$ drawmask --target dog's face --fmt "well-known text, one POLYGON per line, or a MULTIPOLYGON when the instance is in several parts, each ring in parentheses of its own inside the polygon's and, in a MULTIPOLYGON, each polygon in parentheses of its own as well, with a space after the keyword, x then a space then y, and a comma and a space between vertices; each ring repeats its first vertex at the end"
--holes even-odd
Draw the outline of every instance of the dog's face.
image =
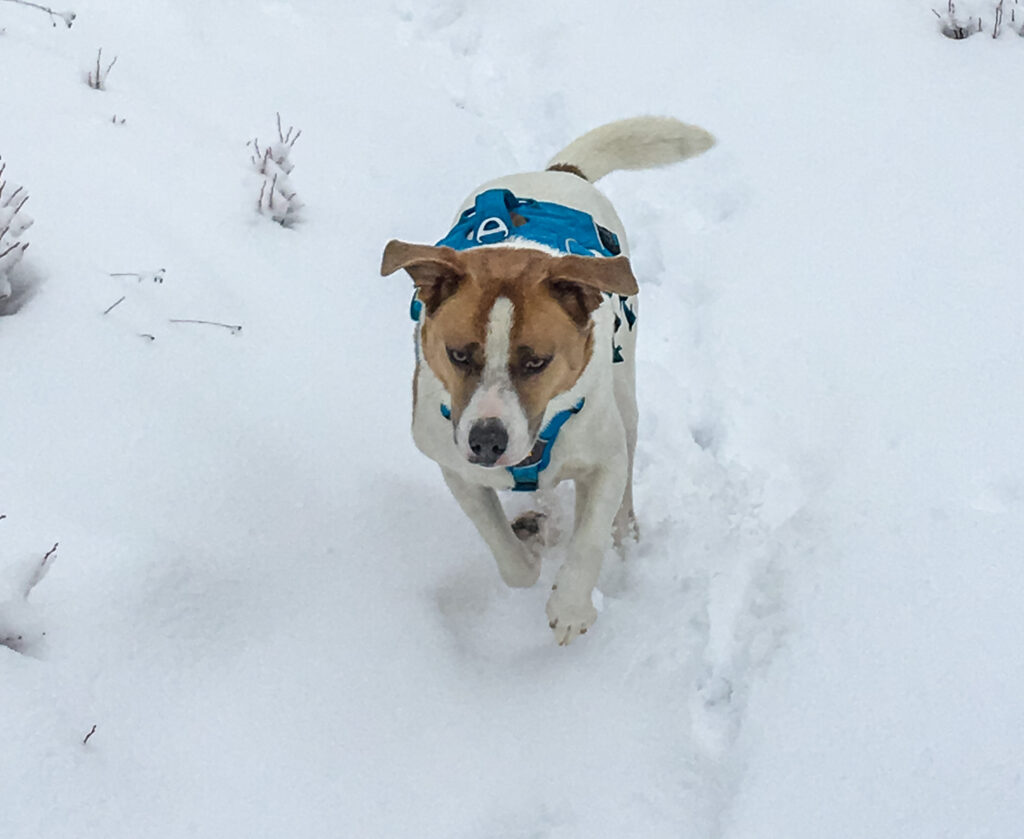
POLYGON ((423 358, 451 395, 451 418, 456 446, 470 462, 486 466, 512 466, 528 456, 539 433, 547 405, 553 397, 573 387, 594 352, 591 313, 603 302, 603 292, 632 295, 638 290, 627 259, 554 255, 532 248, 484 247, 464 251, 392 241, 385 249, 381 272, 386 275, 404 267, 412 277, 423 305, 421 336, 423 358))

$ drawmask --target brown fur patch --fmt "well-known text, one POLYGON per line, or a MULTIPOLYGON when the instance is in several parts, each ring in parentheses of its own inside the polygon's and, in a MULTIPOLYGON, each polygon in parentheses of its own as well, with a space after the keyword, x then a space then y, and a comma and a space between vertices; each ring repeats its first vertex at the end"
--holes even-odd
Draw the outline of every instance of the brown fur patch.
POLYGON ((547 168, 547 171, 555 171, 566 172, 577 176, 589 182, 589 180, 580 168, 572 164, 566 163, 555 163, 547 168))
POLYGON ((537 433, 548 402, 555 396, 571 388, 585 368, 592 354, 592 324, 588 316, 583 323, 576 321, 550 291, 548 281, 559 274, 559 258, 531 249, 501 248, 480 248, 458 253, 465 278, 457 291, 424 320, 421 334, 424 358, 452 396, 452 419, 455 424, 478 386, 484 359, 471 356, 471 365, 455 365, 449 357, 449 349, 484 348, 489 315, 498 297, 507 297, 514 306, 514 320, 510 337, 510 378, 528 418, 531 433, 537 433), (552 359, 542 371, 534 372, 525 366, 525 360, 538 357, 552 359))

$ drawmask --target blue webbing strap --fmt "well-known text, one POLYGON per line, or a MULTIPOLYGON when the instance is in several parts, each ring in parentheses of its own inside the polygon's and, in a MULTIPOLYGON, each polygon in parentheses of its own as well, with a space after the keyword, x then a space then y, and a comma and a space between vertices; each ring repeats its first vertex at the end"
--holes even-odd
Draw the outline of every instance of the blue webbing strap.
MULTIPOLYGON (((584 408, 585 398, 581 398, 573 407, 559 412, 553 417, 541 432, 532 452, 519 464, 506 468, 515 482, 512 491, 534 491, 538 489, 539 475, 549 464, 553 445, 562 427, 569 418, 584 408)), ((449 407, 441 402, 440 413, 447 420, 451 420, 451 412, 449 407)))

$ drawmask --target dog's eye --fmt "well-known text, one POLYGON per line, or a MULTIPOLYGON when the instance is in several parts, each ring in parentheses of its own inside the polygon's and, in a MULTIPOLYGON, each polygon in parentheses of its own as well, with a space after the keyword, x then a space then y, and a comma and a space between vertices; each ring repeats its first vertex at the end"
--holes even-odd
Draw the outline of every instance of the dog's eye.
POLYGON ((531 374, 538 373, 547 367, 551 360, 551 357, 545 357, 533 356, 524 360, 522 365, 525 372, 531 374))
POLYGON ((467 350, 449 347, 447 350, 448 356, 452 363, 457 366, 468 366, 470 359, 470 354, 467 350))

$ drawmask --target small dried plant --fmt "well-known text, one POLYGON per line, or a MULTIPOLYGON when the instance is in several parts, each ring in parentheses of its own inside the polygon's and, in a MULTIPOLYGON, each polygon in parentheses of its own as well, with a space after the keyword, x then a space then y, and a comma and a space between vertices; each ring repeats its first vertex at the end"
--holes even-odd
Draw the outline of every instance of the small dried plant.
POLYGON ((99 48, 96 59, 95 68, 89 71, 86 81, 89 87, 95 90, 106 90, 106 82, 110 72, 117 60, 117 56, 104 68, 102 68, 102 48, 99 48))
POLYGON ((289 157, 291 151, 302 132, 291 126, 285 132, 279 112, 277 118, 277 128, 278 140, 261 148, 257 137, 247 143, 252 149, 250 159, 255 169, 261 176, 261 185, 257 203, 258 212, 269 217, 284 227, 291 227, 301 220, 301 211, 304 205, 298 198, 289 178, 294 166, 289 157))
POLYGON ((50 17, 52 26, 56 27, 58 18, 65 24, 67 28, 71 28, 76 18, 76 13, 72 11, 56 11, 49 7, 32 2, 29 0, 7 0, 5 1, 20 5, 37 9, 47 13, 50 17))
POLYGON ((986 0, 982 3, 975 0, 967 0, 967 4, 975 14, 969 14, 965 19, 957 10, 954 0, 947 0, 947 7, 944 13, 932 10, 938 19, 940 30, 946 37, 955 40, 962 40, 985 31, 989 14, 991 14, 991 37, 998 40, 1007 30, 1024 37, 1024 9, 1021 5, 1021 0, 1013 0, 1010 6, 1008 0, 986 0), (1009 22, 1005 20, 1007 7, 1009 12, 1009 22))
POLYGON ((19 241, 21 234, 30 227, 33 221, 23 210, 29 196, 23 187, 16 185, 5 180, 6 164, 0 157, 0 304, 12 295, 10 279, 11 272, 21 259, 29 243, 19 241))
MULTIPOLYGON (((940 29, 943 35, 954 40, 961 40, 966 38, 978 31, 973 16, 964 22, 957 17, 955 4, 952 0, 948 0, 946 13, 944 15, 933 9, 933 12, 940 21, 940 29)), ((980 18, 976 24, 980 27, 980 18)))

